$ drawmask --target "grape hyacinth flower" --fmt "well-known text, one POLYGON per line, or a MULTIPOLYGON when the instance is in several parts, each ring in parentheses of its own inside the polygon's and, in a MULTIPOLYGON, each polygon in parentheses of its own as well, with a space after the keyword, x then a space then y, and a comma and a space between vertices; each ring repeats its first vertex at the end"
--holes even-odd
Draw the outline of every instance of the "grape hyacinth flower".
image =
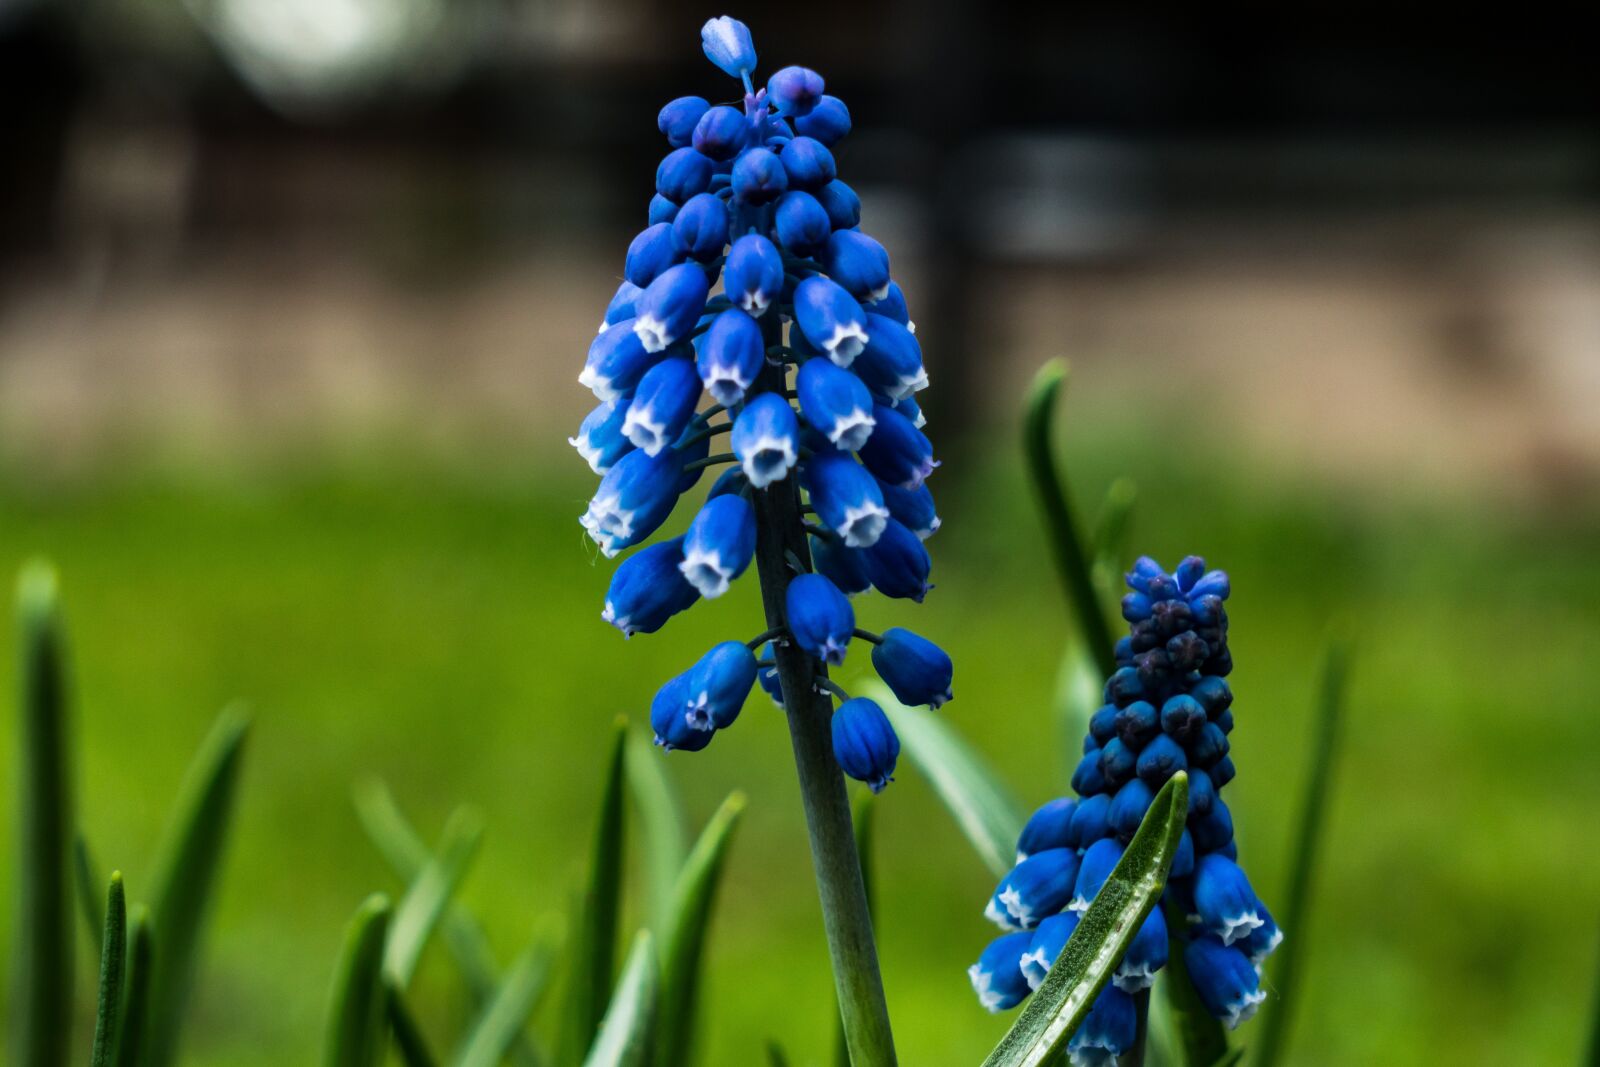
MULTIPOLYGON (((881 706, 849 695, 827 676, 862 641, 872 646, 871 664, 900 702, 937 708, 952 697, 952 659, 934 643, 898 626, 882 636, 859 628, 850 598, 875 589, 885 597, 920 601, 930 588, 931 559, 923 542, 940 524, 927 480, 938 465, 913 396, 929 383, 903 292, 892 276, 889 252, 861 227, 861 199, 839 176, 842 143, 852 127, 848 108, 811 68, 789 66, 758 83, 753 38, 746 25, 724 15, 704 23, 700 42, 711 63, 742 85, 740 105, 712 105, 726 89, 673 99, 656 116, 668 147, 656 171, 644 227, 627 248, 622 274, 579 378, 600 402, 570 442, 603 479, 580 522, 608 558, 633 548, 611 583, 602 617, 626 634, 654 632, 698 600, 719 597, 755 562, 765 611, 763 632, 747 641, 723 641, 657 690, 649 715, 658 745, 669 751, 701 749, 730 727, 756 684, 784 709, 791 730, 834 962, 856 976, 840 988, 847 1040, 856 1063, 892 1063, 892 1050, 851 829, 844 774, 878 791, 891 782, 900 744, 881 706), (676 537, 646 546, 707 467, 728 465, 676 537)), ((1048 909, 1075 885, 1077 854, 1056 849, 1072 870, 1054 869, 1040 885, 1018 884, 1014 907, 1048 909)), ((1026 994, 1026 981, 1001 965, 991 999, 998 1005, 1026 994)), ((1032 938, 1024 935, 1009 952, 1010 970, 1032 938)))
MULTIPOLYGON (((1231 584, 1222 571, 1207 571, 1200 557, 1187 557, 1171 574, 1146 556, 1126 575, 1130 591, 1121 604, 1130 631, 1116 646, 1117 671, 1105 682, 1104 704, 1091 716, 1083 756, 1071 778, 1076 797, 1051 800, 1031 816, 1017 841, 1018 864, 999 884, 985 914, 1005 926, 1036 927, 1035 941, 1017 960, 1024 981, 1036 989, 1065 940, 1063 916, 1083 913, 1103 886, 1160 788, 1179 770, 1189 777, 1187 824, 1169 874, 1162 907, 1150 912, 1112 978, 1067 1048, 1073 1065, 1110 1064, 1134 1042, 1134 1003, 1130 996, 1148 988, 1173 952, 1179 952, 1202 1005, 1232 1029, 1251 1017, 1263 999, 1259 969, 1283 936, 1238 863, 1231 816, 1220 792, 1234 776, 1228 741, 1233 725, 1226 602, 1231 584), (1071 866, 1075 882, 1064 896, 1058 876, 1071 866)), ((1014 1006, 1026 997, 996 996, 994 990, 1016 990, 1016 976, 995 974, 999 956, 986 949, 987 969, 971 971, 980 1002, 991 1010, 1014 1006)))

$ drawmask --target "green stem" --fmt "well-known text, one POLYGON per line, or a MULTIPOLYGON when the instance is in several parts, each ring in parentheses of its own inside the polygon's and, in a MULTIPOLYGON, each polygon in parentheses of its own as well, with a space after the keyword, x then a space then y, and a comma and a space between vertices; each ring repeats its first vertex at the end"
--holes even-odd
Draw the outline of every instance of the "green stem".
POLYGON ((1059 575, 1085 641, 1103 678, 1116 671, 1114 643, 1106 615, 1095 591, 1091 564, 1069 494, 1058 467, 1051 438, 1056 401, 1068 373, 1065 361, 1053 360, 1040 370, 1029 391, 1023 437, 1025 459, 1044 513, 1047 534, 1059 575))
MULTIPOLYGON (((814 679, 826 679, 825 665, 807 656, 795 643, 774 643, 773 648, 789 727, 845 1038, 854 1067, 893 1067, 897 1063, 845 783, 832 749, 830 698, 814 689, 814 679)), ((789 477, 753 495, 758 517, 756 559, 768 627, 785 627, 785 593, 792 574, 788 564, 791 555, 809 570, 810 556, 800 511, 797 478, 789 477)), ((765 390, 783 389, 783 369, 768 366, 760 381, 765 390)), ((776 332, 777 320, 769 311, 762 325, 769 334, 776 332)))

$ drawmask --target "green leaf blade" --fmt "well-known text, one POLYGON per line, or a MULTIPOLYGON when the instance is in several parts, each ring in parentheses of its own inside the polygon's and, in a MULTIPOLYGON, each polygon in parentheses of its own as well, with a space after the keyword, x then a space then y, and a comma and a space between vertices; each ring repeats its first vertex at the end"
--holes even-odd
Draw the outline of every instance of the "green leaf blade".
POLYGON ((191 763, 174 810, 157 851, 150 897, 153 926, 160 932, 161 946, 151 978, 143 1063, 153 1067, 166 1067, 176 1059, 182 1019, 194 981, 203 929, 219 878, 250 721, 241 707, 224 709, 191 763))
POLYGON ((108 885, 102 944, 102 955, 98 990, 96 1019, 91 1054, 91 1067, 111 1067, 118 1038, 125 964, 126 936, 126 907, 123 880, 120 872, 113 872, 108 885))
POLYGON ((985 1062, 985 1067, 1039 1067, 1050 1062, 1065 1046, 1122 959, 1148 913, 1157 906, 1184 827, 1187 810, 1187 776, 1180 771, 1159 791, 1140 827, 1098 895, 1094 899, 1044 981, 1013 1026, 985 1062))
POLYGON ((384 947, 393 909, 386 896, 375 893, 364 901, 348 925, 332 990, 324 1059, 325 1067, 374 1067, 381 1062, 384 1049, 386 997, 383 976, 384 947))
POLYGON ((20 702, 16 807, 18 844, 16 902, 11 964, 9 1045, 12 1062, 47 1067, 63 1067, 69 1055, 73 988, 73 937, 69 854, 73 822, 67 714, 64 642, 58 607, 58 583, 53 567, 36 560, 23 569, 17 585, 17 609, 21 643, 19 660, 20 702))
POLYGON ((583 1061, 583 1067, 640 1067, 648 1062, 653 1042, 658 1003, 659 981, 657 960, 650 932, 641 930, 637 935, 616 988, 588 1054, 583 1061))
POLYGON ((400 990, 405 990, 414 974, 426 946, 477 853, 483 834, 483 819, 475 810, 463 807, 456 810, 448 821, 437 854, 426 863, 411 884, 395 911, 385 950, 385 970, 391 982, 400 990))
POLYGON ((522 1037, 523 1027, 547 988, 555 953, 553 938, 544 937, 538 939, 519 956, 507 973, 496 994, 484 1008, 455 1061, 456 1067, 496 1067, 511 1051, 522 1037))
POLYGON ((658 930, 665 930, 670 920, 680 872, 688 854, 688 831, 677 795, 666 775, 665 763, 644 731, 630 729, 625 760, 627 782, 641 826, 641 835, 645 848, 647 878, 650 886, 651 926, 658 930))
MULTIPOLYGON (((380 781, 374 779, 359 783, 352 791, 352 801, 364 832, 396 876, 407 885, 412 884, 433 856, 428 846, 401 810, 391 791, 380 781)), ((467 987, 473 1007, 483 1013, 501 991, 498 964, 481 924, 459 901, 452 901, 446 909, 440 933, 467 987)), ((542 1060, 525 1034, 517 1032, 509 1056, 518 1067, 540 1067, 542 1060)))
POLYGON ((685 862, 677 882, 670 918, 662 933, 661 969, 662 973, 661 1004, 656 1067, 680 1067, 690 1062, 701 977, 701 963, 716 895, 730 845, 747 803, 741 792, 731 793, 708 822, 685 862))
POLYGON ((145 1035, 154 955, 152 927, 148 910, 143 904, 137 904, 129 911, 123 1005, 115 1060, 117 1067, 138 1067, 138 1057, 145 1035))
POLYGON ((1015 843, 1025 821, 1012 794, 963 738, 942 720, 924 709, 912 709, 900 704, 886 686, 876 681, 863 684, 862 691, 882 706, 898 736, 904 751, 927 779, 987 868, 998 878, 1011 869, 1015 859, 1015 843))
POLYGON ((1335 637, 1325 652, 1315 716, 1315 737, 1312 744, 1311 765, 1301 806, 1300 818, 1292 844, 1285 905, 1278 925, 1287 935, 1271 963, 1272 984, 1279 992, 1264 1004, 1253 1063, 1260 1067, 1275 1067, 1286 1045, 1310 907, 1312 881, 1326 826, 1333 770, 1338 750, 1351 651, 1348 642, 1335 637))
POLYGON ((570 948, 566 1011, 562 1015, 561 1063, 580 1063, 610 999, 617 947, 625 830, 624 759, 627 732, 625 720, 618 720, 614 728, 588 879, 579 908, 574 941, 570 948))
POLYGON ((428 1045, 420 1026, 406 1001, 403 991, 394 985, 392 981, 385 979, 384 997, 389 1021, 395 1041, 395 1047, 401 1061, 407 1067, 436 1067, 437 1062, 428 1045))
POLYGON ((1043 512, 1046 534, 1066 596, 1082 637, 1103 677, 1115 672, 1114 642, 1107 617, 1096 592, 1091 561, 1073 506, 1070 493, 1059 469, 1052 437, 1057 401, 1069 374, 1065 360, 1055 359, 1045 364, 1037 374, 1027 394, 1023 432, 1023 449, 1027 469, 1043 512))

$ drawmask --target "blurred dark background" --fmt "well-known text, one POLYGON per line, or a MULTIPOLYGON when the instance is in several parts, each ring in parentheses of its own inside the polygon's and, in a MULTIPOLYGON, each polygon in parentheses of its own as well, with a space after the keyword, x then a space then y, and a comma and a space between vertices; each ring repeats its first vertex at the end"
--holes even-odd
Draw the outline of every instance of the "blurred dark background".
MULTIPOLYGON (((1503 474, 1587 477, 1600 450, 1589 409, 1598 401, 1595 208, 1600 189, 1595 76, 1583 39, 1537 8, 1513 20, 1348 9, 1176 18, 1124 6, 950 3, 822 4, 748 12, 767 64, 806 60, 847 96, 857 123, 844 164, 917 291, 929 359, 949 387, 929 400, 944 415, 968 417, 973 399, 1008 404, 1017 369, 1059 350, 1080 362, 1173 360, 1274 391, 1266 428, 1339 420, 1314 443, 1347 453, 1349 421, 1361 428, 1360 461, 1443 439, 1419 459, 1445 468, 1456 445, 1503 474)), ((376 420, 495 420, 514 432, 528 424, 529 406, 557 404, 545 375, 581 343, 583 315, 616 275, 659 151, 650 117, 672 93, 720 90, 690 31, 705 12, 682 4, 404 0, 195 0, 191 3, 8 1, 0 11, 1 78, 13 111, 3 199, 3 413, 15 432, 77 435, 190 426, 227 434, 376 420), (569 347, 528 345, 531 336, 571 338, 569 347)))
MULTIPOLYGON (((1117 474, 1139 481, 1133 547, 1169 560, 1197 550, 1234 574, 1240 845, 1264 898, 1279 899, 1319 645, 1330 623, 1355 631, 1358 651, 1348 748, 1300 991, 1294 1063, 1572 1062, 1591 1001, 1600 730, 1585 700, 1600 629, 1600 118, 1592 38, 1553 4, 1497 10, 1330 6, 1169 14, 1114 4, 933 3, 745 6, 765 74, 793 61, 817 68, 855 116, 838 161, 901 276, 930 366, 930 432, 943 456, 934 594, 922 609, 863 600, 864 625, 911 625, 952 649, 958 699, 942 712, 1035 803, 1065 791, 1069 752, 1050 711, 1067 627, 1014 446, 1020 390, 1045 358, 1068 356, 1067 463, 1088 518, 1117 474)), ((699 51, 698 26, 721 9, 634 0, 0 0, 0 566, 42 551, 60 563, 75 640, 84 824, 103 862, 128 871, 131 899, 187 756, 222 702, 245 696, 258 713, 237 838, 189 1053, 197 1064, 310 1062, 341 925, 367 890, 389 886, 348 811, 349 782, 381 773, 430 832, 461 799, 489 814, 489 843, 466 891, 506 960, 576 883, 609 723, 712 642, 759 627, 749 589, 625 645, 596 618, 606 580, 574 523, 594 482, 563 442, 593 401, 574 379, 651 193, 658 107, 680 94, 733 95, 699 51)), ((775 1035, 805 1064, 829 1052, 829 984, 784 733, 758 702, 712 750, 669 762, 698 820, 734 785, 752 796, 711 949, 707 1064, 745 1064, 775 1035)), ((988 880, 912 769, 879 809, 885 975, 906 1063, 976 1063, 1007 1023, 978 1011, 962 973, 989 935, 979 913, 988 880)), ((451 1013, 447 969, 430 967, 416 992, 428 1026, 451 1013)))

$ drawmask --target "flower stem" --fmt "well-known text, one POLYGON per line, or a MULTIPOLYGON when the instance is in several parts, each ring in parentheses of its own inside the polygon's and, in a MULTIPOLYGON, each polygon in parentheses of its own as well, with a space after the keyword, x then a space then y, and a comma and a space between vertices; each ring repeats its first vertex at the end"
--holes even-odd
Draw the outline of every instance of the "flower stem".
MULTIPOLYGON (((826 679, 825 666, 807 655, 794 643, 774 643, 773 650, 791 737, 844 1033, 853 1067, 893 1067, 897 1064, 845 783, 832 749, 830 697, 814 690, 814 679, 826 679)), ((795 558, 809 569, 810 559, 800 508, 797 479, 790 477, 753 494, 758 516, 756 559, 768 627, 785 627, 785 593, 791 577, 789 558, 795 558)), ((783 368, 767 367, 760 382, 765 390, 783 390, 783 368)), ((777 316, 769 311, 762 328, 770 334, 778 331, 777 316)))

